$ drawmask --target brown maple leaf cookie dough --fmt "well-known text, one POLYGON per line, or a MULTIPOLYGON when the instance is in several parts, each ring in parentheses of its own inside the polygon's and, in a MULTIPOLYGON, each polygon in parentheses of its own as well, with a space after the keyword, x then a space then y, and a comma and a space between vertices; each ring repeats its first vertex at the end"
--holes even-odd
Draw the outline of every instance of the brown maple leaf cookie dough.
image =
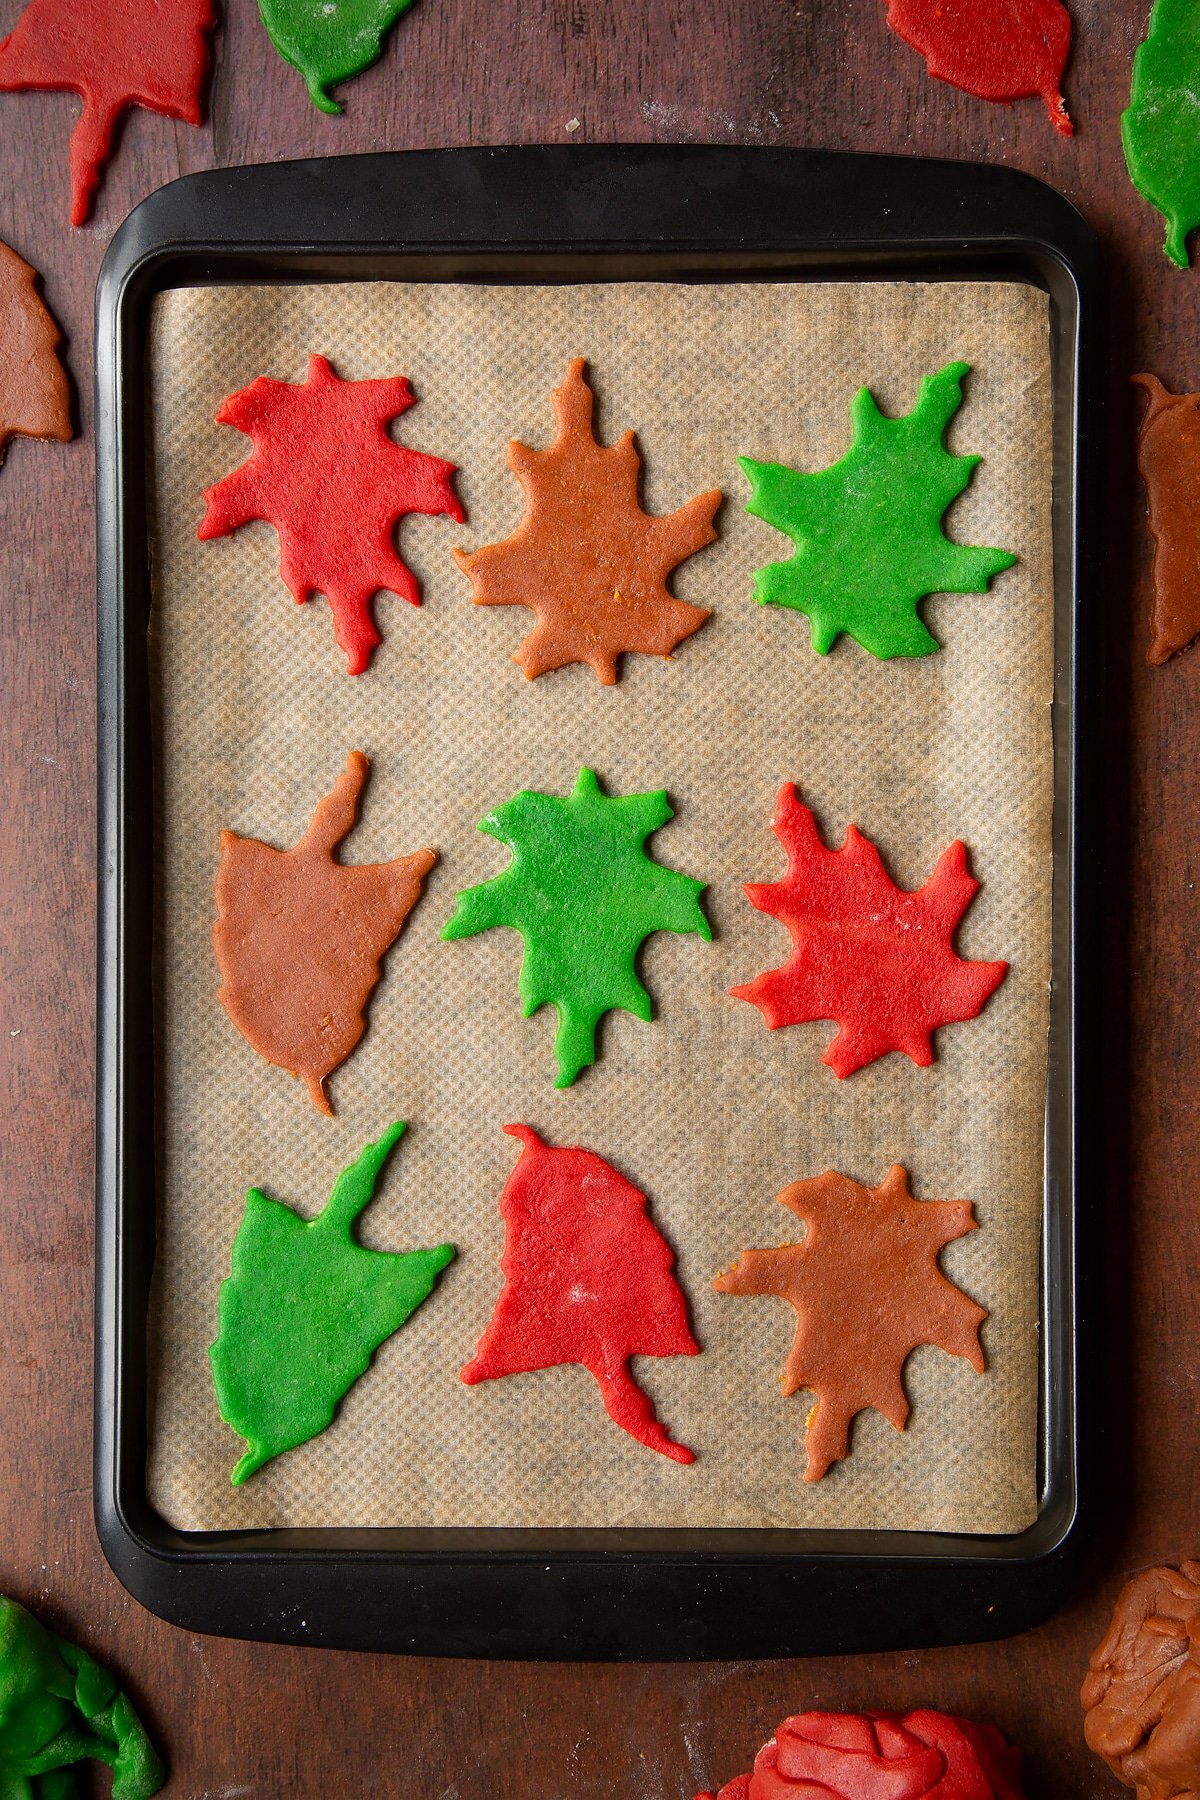
POLYGON ((576 358, 552 398, 558 431, 550 448, 539 453, 516 441, 509 444, 508 463, 526 493, 526 510, 517 530, 504 540, 473 552, 453 551, 459 566, 472 582, 476 605, 523 605, 536 613, 539 621, 512 657, 530 679, 573 663, 588 663, 605 686, 617 682, 617 657, 632 651, 666 657, 709 618, 710 612, 672 596, 665 585, 674 567, 716 539, 712 521, 722 496, 719 490, 703 493, 669 515, 657 517, 644 513, 639 500, 640 458, 630 429, 612 446, 599 445, 593 433, 593 394, 584 375, 584 358, 576 358))
POLYGON ((212 937, 222 979, 217 997, 242 1035, 267 1061, 303 1078, 315 1107, 328 1115, 333 1111, 324 1087, 329 1074, 350 1056, 365 1030, 364 1007, 381 974, 381 959, 398 936, 438 856, 429 849, 383 864, 343 866, 334 852, 354 827, 370 762, 358 751, 349 754, 345 771, 330 794, 320 800, 306 834, 292 850, 280 851, 255 839, 223 831, 216 884, 217 920, 212 937))
POLYGON ((1187 1800, 1200 1791, 1200 1561, 1191 1560, 1177 1567, 1155 1567, 1136 1574, 1119 1594, 1108 1631, 1093 1654, 1081 1691, 1086 1741, 1125 1785, 1135 1789, 1139 1800, 1187 1800))
POLYGON ((0 240, 0 459, 2 463, 9 439, 15 435, 66 442, 72 438, 68 382, 58 351, 62 334, 38 292, 38 273, 4 242, 0 240))
POLYGON ((776 1248, 743 1250, 735 1267, 713 1280, 718 1292, 746 1296, 774 1296, 789 1301, 796 1314, 795 1334, 780 1383, 783 1397, 806 1388, 817 1397, 806 1419, 807 1481, 816 1481, 848 1454, 850 1424, 859 1411, 873 1407, 902 1431, 910 1410, 903 1379, 904 1362, 918 1345, 930 1344, 968 1360, 978 1373, 985 1367, 978 1331, 988 1312, 943 1275, 937 1258, 947 1244, 977 1228, 971 1201, 918 1201, 909 1190, 906 1170, 893 1164, 878 1187, 867 1187, 836 1171, 789 1185, 776 1199, 805 1222, 805 1240, 776 1248))

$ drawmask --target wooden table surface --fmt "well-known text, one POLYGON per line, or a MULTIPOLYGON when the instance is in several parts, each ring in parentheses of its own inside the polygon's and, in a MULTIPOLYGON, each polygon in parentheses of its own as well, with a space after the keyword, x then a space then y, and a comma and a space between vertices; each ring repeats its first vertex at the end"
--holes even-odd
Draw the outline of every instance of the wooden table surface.
MULTIPOLYGON (((1200 1141, 1194 1121, 1200 1030, 1194 996, 1200 825, 1200 649, 1158 670, 1146 666, 1148 547, 1131 450, 1136 412, 1126 375, 1148 367, 1175 389, 1200 387, 1200 282, 1163 259, 1161 223, 1127 183, 1117 125, 1146 11, 1144 0, 1071 0, 1077 39, 1066 90, 1078 135, 1060 139, 1035 100, 1006 111, 929 80, 919 58, 887 29, 881 0, 422 0, 396 30, 382 63, 346 90, 343 119, 320 116, 262 31, 253 0, 225 0, 207 124, 198 130, 140 111, 129 118, 88 228, 67 227, 67 136, 77 108, 69 95, 0 95, 0 235, 44 272, 46 297, 66 331, 81 431, 70 446, 14 442, 0 478, 0 794, 0 1039, 4 1110, 0 1138, 0 1585, 121 1670, 172 1766, 171 1796, 387 1796, 408 1800, 681 1800, 744 1769, 777 1720, 796 1709, 931 1704, 996 1721, 1027 1748, 1030 1793, 1064 1799, 1122 1792, 1083 1745, 1077 1687, 1121 1581, 1134 1567, 1196 1553, 1200 1217, 1200 1141), (1082 208, 1105 244, 1111 297, 1104 590, 1084 597, 1108 647, 1106 760, 1105 983, 1107 1310, 1105 1521, 1079 1597, 1046 1626, 1007 1643, 923 1653, 771 1663, 605 1666, 442 1662, 264 1646, 189 1636, 151 1617, 125 1594, 101 1558, 91 1514, 94 855, 94 535, 91 357, 93 284, 112 230, 138 200, 175 175, 217 165, 382 148, 567 141, 577 141, 719 142, 930 154, 1010 163, 1047 179, 1082 208)), ((17 20, 22 0, 0 0, 0 36, 17 20)))

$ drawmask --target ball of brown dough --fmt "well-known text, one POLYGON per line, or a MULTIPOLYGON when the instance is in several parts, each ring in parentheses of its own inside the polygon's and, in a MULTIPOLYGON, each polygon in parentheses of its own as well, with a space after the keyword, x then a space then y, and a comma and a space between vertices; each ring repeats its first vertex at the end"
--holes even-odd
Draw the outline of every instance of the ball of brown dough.
POLYGON ((1200 1561, 1186 1561, 1178 1568, 1158 1567, 1136 1574, 1120 1593, 1106 1637, 1093 1653, 1081 1692, 1087 1743, 1128 1787, 1135 1788, 1139 1800, 1193 1800, 1200 1792, 1200 1561))

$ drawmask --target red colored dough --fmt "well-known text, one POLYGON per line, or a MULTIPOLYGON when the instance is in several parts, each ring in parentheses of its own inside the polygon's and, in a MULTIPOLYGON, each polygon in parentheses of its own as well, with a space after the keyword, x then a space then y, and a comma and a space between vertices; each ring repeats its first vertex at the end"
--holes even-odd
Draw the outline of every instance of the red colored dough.
POLYGON ((82 225, 90 215, 94 193, 111 152, 114 130, 123 113, 134 104, 198 126, 201 121, 200 95, 209 67, 208 33, 216 26, 215 0, 31 0, 10 35, 0 43, 0 90, 71 90, 81 97, 84 109, 71 139, 70 162, 72 195, 71 224, 82 225))
POLYGON ((794 940, 789 962, 729 991, 759 1007, 770 1029, 829 1019, 840 1027, 822 1059, 842 1079, 891 1051, 901 1051, 920 1067, 934 1062, 930 1034, 941 1026, 975 1018, 1006 974, 1006 962, 967 961, 952 946, 957 926, 980 885, 968 871, 966 848, 957 840, 944 851, 928 881, 917 891, 902 890, 891 880, 876 846, 850 825, 843 847, 833 851, 824 844, 812 814, 788 782, 779 792, 773 830, 788 854, 788 872, 775 884, 749 884, 744 890, 753 907, 780 919, 794 940))
POLYGON ((646 1215, 646 1197, 599 1156, 581 1148, 550 1148, 527 1125, 511 1124, 502 1129, 523 1142, 524 1149, 498 1203, 507 1228, 501 1267, 505 1280, 491 1319, 461 1379, 469 1385, 489 1379, 567 1364, 582 1364, 594 1375, 610 1418, 637 1441, 682 1464, 694 1461, 693 1451, 673 1441, 627 1367, 630 1356, 696 1355, 699 1350, 688 1327, 685 1299, 672 1273, 674 1255, 646 1215))
POLYGON ((418 607, 419 583, 395 549, 395 528, 405 513, 444 514, 461 523, 464 515, 450 482, 456 465, 394 442, 386 427, 416 402, 405 377, 343 381, 323 356, 312 354, 305 382, 297 384, 261 377, 223 402, 216 419, 247 434, 255 445, 248 460, 206 492, 207 511, 197 533, 202 540, 228 535, 252 519, 274 524, 280 539, 280 575, 298 603, 322 592, 330 603, 336 640, 345 653, 350 675, 363 673, 381 639, 370 610, 374 594, 387 589, 418 607))
POLYGON ((1030 96, 1042 97, 1054 127, 1065 136, 1073 132, 1060 89, 1071 40, 1071 20, 1060 0, 910 0, 887 0, 891 28, 925 57, 930 74, 980 98, 1003 103, 1030 96))
MULTIPOLYGON (((825 1795, 830 1800, 1023 1800, 1022 1755, 995 1727, 930 1709, 917 1709, 903 1716, 876 1710, 862 1714, 811 1712, 785 1719, 756 1758, 753 1772, 723 1786, 715 1800, 816 1800, 825 1795)), ((697 1795, 695 1800, 714 1800, 711 1793, 697 1795)))

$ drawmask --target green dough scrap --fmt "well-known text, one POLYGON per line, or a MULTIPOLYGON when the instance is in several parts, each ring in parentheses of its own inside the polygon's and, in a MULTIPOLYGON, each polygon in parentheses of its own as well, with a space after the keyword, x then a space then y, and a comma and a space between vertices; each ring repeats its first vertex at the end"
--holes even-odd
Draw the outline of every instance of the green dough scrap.
POLYGON ((1200 222, 1200 11, 1195 0, 1156 0, 1151 13, 1148 34, 1134 55, 1129 106, 1120 119, 1127 168, 1136 190, 1167 219, 1166 255, 1181 268, 1188 268, 1187 236, 1200 222))
POLYGON ((52 1633, 16 1601, 0 1595, 0 1796, 7 1800, 69 1800, 78 1792, 70 1766, 92 1758, 112 1768, 112 1800, 149 1800, 163 1787, 167 1775, 133 1708, 109 1671, 78 1647, 52 1633))
POLYGON ((797 547, 792 558, 757 571, 753 596, 760 604, 786 606, 809 616, 813 650, 825 655, 843 631, 878 659, 925 656, 940 647, 917 613, 922 598, 935 593, 983 593, 992 577, 1017 561, 1009 551, 953 544, 941 531, 942 515, 968 484, 980 456, 951 454, 943 445, 944 434, 962 399, 961 383, 970 366, 959 361, 922 380, 917 404, 911 413, 893 419, 881 413, 868 387, 860 389, 851 406, 852 447, 838 462, 820 472, 804 473, 782 464, 738 458, 753 490, 746 510, 790 536, 797 547))
POLYGON ((354 1223, 372 1198, 381 1167, 406 1126, 398 1121, 341 1173, 323 1210, 309 1222, 255 1188, 248 1191, 244 1216, 232 1249, 232 1275, 222 1283, 218 1301, 218 1336, 209 1351, 220 1415, 249 1445, 230 1477, 236 1487, 271 1459, 319 1434, 331 1424, 338 1402, 367 1369, 374 1353, 431 1293, 438 1275, 456 1255, 452 1245, 397 1254, 367 1250, 354 1241, 354 1223))
POLYGON ((712 936, 698 900, 705 884, 658 864, 644 849, 646 838, 674 816, 664 791, 613 797, 603 794, 594 773, 585 767, 567 798, 524 790, 489 814, 478 827, 513 849, 512 863, 497 876, 458 895, 456 912, 440 933, 444 940, 462 939, 496 927, 511 927, 521 933, 526 947, 518 985, 525 1018, 547 1002, 557 1008, 557 1088, 569 1087, 583 1069, 596 1061, 595 1032, 603 1013, 620 1007, 647 1023, 652 1017, 652 1000, 636 974, 636 956, 645 937, 658 930, 712 936))
POLYGON ((259 10, 265 26, 278 52, 304 75, 313 103, 324 112, 338 115, 343 109, 327 92, 332 86, 361 74, 381 57, 385 36, 413 0, 259 0, 259 10))

